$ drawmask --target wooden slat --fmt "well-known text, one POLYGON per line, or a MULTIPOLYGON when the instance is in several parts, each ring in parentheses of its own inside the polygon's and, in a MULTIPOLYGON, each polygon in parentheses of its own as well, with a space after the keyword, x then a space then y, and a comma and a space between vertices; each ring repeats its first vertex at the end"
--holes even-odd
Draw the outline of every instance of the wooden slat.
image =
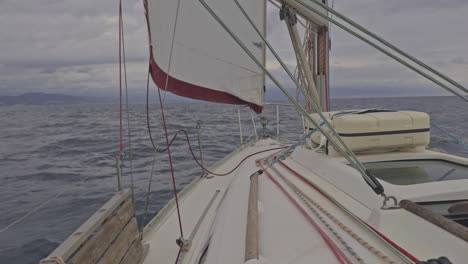
POLYGON ((96 228, 102 224, 105 219, 107 219, 110 214, 130 195, 131 191, 128 189, 117 192, 107 203, 106 203, 93 215, 84 223, 72 234, 58 247, 48 256, 48 258, 57 257, 66 260, 96 229, 96 228))
POLYGON ((139 234, 137 222, 135 216, 132 219, 122 231, 106 252, 99 262, 99 264, 112 264, 119 263, 125 255, 128 250, 139 234))
POLYGON ((138 237, 131 246, 127 253, 124 257, 120 263, 121 264, 137 264, 142 263, 145 253, 144 246, 143 248, 141 237, 138 237))
POLYGON ((85 243, 81 249, 79 249, 73 257, 66 263, 73 264, 95 264, 104 253, 115 238, 119 233, 127 224, 134 215, 133 207, 133 203, 130 199, 124 203, 124 204, 110 220, 104 223, 101 229, 85 243))

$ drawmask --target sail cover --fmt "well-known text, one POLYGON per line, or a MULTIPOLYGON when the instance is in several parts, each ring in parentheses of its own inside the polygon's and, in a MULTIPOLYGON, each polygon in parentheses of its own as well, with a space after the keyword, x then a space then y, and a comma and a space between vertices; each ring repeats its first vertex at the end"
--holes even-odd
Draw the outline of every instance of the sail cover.
MULTIPOLYGON (((150 44, 151 76, 156 85, 161 89, 184 97, 221 103, 249 105, 255 112, 260 113, 263 107, 264 89, 265 78, 263 72, 220 25, 211 16, 198 0, 144 0, 148 25, 150 44)), ((206 2, 261 62, 265 63, 265 49, 261 39, 232 0, 207 0, 206 2)), ((265 34, 266 0, 240 0, 241 4, 258 28, 265 34)))

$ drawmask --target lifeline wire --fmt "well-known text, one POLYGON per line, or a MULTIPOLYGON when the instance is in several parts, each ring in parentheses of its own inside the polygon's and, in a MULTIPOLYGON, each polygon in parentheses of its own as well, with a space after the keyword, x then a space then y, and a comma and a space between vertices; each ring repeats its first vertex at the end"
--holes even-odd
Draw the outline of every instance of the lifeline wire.
MULTIPOLYGON (((123 63, 124 73, 124 81, 126 97, 126 108, 127 124, 128 142, 130 170, 131 183, 131 187, 132 201, 135 201, 134 196, 134 185, 133 164, 133 160, 131 140, 131 136, 130 117, 129 111, 128 88, 127 76, 126 65, 125 45, 124 36, 124 25, 122 11, 122 1, 120 0, 119 8, 120 26, 122 49, 119 53, 122 52, 123 63)), ((120 74, 121 76, 121 71, 120 74)))
POLYGON ((177 5, 175 19, 172 38, 171 45, 171 47, 169 57, 169 61, 167 73, 165 86, 164 89, 164 95, 163 102, 165 102, 166 95, 169 77, 170 72, 172 63, 173 50, 175 37, 178 21, 179 12, 180 4, 180 0, 178 0, 177 3, 177 5))
MULTIPOLYGON (((8 230, 17 224, 25 219, 29 216, 36 212, 40 209, 46 205, 50 202, 54 200, 59 197, 65 193, 70 191, 71 190, 73 186, 70 186, 72 187, 62 190, 64 191, 58 192, 58 193, 42 203, 38 206, 32 210, 16 220, 11 223, 0 230, 0 234, 1 233, 8 230)), ((88 176, 84 178, 79 182, 83 182, 92 176, 88 176)))
POLYGON ((154 173, 154 166, 156 161, 156 157, 154 154, 153 158, 151 170, 146 196, 144 208, 144 210, 140 226, 143 228, 144 224, 146 218, 149 205, 151 192, 152 186, 153 177, 154 173))
POLYGON ((122 43, 122 22, 121 24, 122 16, 122 9, 121 5, 122 5, 121 1, 119 1, 119 109, 120 119, 119 142, 119 146, 121 151, 122 151, 124 147, 123 142, 123 125, 122 104, 122 74, 121 76, 122 68, 122 51, 121 53, 122 47, 121 49, 122 43))
MULTIPOLYGON (((308 133, 301 138, 301 139, 286 150, 279 156, 272 161, 266 168, 267 169, 271 167, 277 162, 284 158, 287 154, 296 148, 306 140, 313 134, 318 130, 318 128, 314 128, 316 129, 313 129, 308 133)), ((332 120, 333 118, 333 117, 347 114, 352 112, 340 112, 342 113, 337 113, 332 116, 332 120)), ((322 122, 320 125, 320 127, 324 125, 325 123, 326 122, 322 122)))
MULTIPOLYGON (((8 230, 42 208, 49 203, 62 195, 70 190, 72 188, 68 188, 58 193, 42 203, 38 206, 32 210, 16 220, 11 223, 0 230, 0 234, 1 233, 8 230)), ((125 86, 127 90, 127 81, 126 74, 124 46, 123 35, 122 5, 121 0, 119 2, 119 67, 121 73, 122 58, 121 56, 123 52, 123 60, 125 75, 125 86)), ((119 74, 120 100, 120 141, 119 139, 120 144, 119 146, 122 151, 123 148, 123 140, 122 103, 122 85, 121 74, 119 74)), ((87 180, 91 176, 86 176, 88 177, 83 178, 80 182, 87 180)), ((132 194, 133 192, 133 173, 132 175, 132 194)), ((128 110, 128 92, 127 94, 127 112, 128 110)), ((129 135, 129 141, 130 139, 130 133, 129 135)))
MULTIPOLYGON (((173 165, 171 152, 170 149, 170 145, 165 117, 163 101, 160 90, 161 87, 157 87, 158 93, 159 104, 160 104, 161 115, 164 131, 166 142, 168 156, 171 174, 172 184, 173 189, 174 197, 176 204, 177 213, 180 235, 180 239, 182 242, 184 237, 179 203, 173 165)), ((169 62, 169 68, 171 64, 174 42, 175 34, 177 25, 177 21, 179 13, 180 0, 177 0, 177 7, 174 24, 169 62)), ((169 79, 168 78, 170 73, 168 69, 164 90, 167 90, 168 83, 169 79)), ((181 251, 183 247, 183 244, 179 244, 179 253, 175 262, 177 263, 181 251)), ((147 96, 149 93, 149 77, 148 75, 147 86, 147 96)), ((147 22, 149 27, 149 11, 147 11, 147 22)), ((149 132, 149 115, 147 114, 147 118, 149 132)), ((147 110, 148 113, 148 103, 148 97, 147 100, 147 110)), ((151 46, 151 38, 150 40, 150 48, 151 46)), ((147 3, 145 0, 145 6, 147 3)))
POLYGON ((216 173, 207 169, 195 156, 187 131, 182 129, 177 131, 167 146, 163 150, 157 147, 152 136, 150 119, 149 114, 149 72, 148 70, 147 85, 146 111, 147 128, 150 140, 154 150, 157 152, 162 153, 168 150, 168 147, 170 147, 180 133, 183 133, 191 155, 193 159, 202 170, 210 174, 217 176, 225 176, 230 174, 236 170, 246 159, 252 156, 272 150, 283 149, 287 147, 276 148, 258 152, 249 155, 239 162, 234 168, 229 171, 225 173, 216 173))

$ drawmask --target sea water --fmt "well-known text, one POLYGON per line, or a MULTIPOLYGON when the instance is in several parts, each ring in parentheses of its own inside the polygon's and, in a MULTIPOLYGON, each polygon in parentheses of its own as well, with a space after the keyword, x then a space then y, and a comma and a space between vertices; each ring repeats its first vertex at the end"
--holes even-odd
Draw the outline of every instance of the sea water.
MULTIPOLYGON (((26 106, 20 105, 0 107, 0 229, 1 229, 59 193, 63 194, 47 203, 39 210, 5 232, 0 233, 0 263, 22 263, 33 264, 45 257, 109 199, 115 193, 117 186, 115 157, 119 152, 119 106, 108 104, 26 106)), ((123 180, 126 187, 130 186, 132 173, 134 183, 137 215, 141 216, 151 169, 154 163, 153 185, 147 220, 155 215, 173 196, 167 153, 155 155, 148 134, 146 118, 146 108, 144 104, 132 104, 129 108, 131 144, 129 144, 127 119, 124 114, 123 141, 126 155, 123 171, 123 180), (130 151, 132 158, 132 171, 130 171, 130 151)), ((202 103, 169 103, 164 106, 170 138, 181 128, 188 132, 196 155, 198 156, 198 144, 195 125, 200 121, 204 160, 208 167, 240 146, 240 135, 237 111, 239 106, 202 103)), ((468 142, 468 105, 456 97, 411 97, 407 98, 378 98, 336 99, 331 101, 332 110, 372 108, 423 111, 430 114, 432 122, 458 136, 463 142, 468 142)), ((181 189, 202 172, 192 159, 183 135, 174 141, 172 150, 177 188, 181 189)), ((280 137, 296 141, 302 130, 302 121, 292 106, 279 106, 280 137)), ((431 146, 440 148, 452 154, 468 157, 468 150, 438 129, 432 128, 431 146)), ((158 105, 150 105, 150 121, 154 143, 160 148, 166 147, 158 105)), ((241 112, 243 141, 254 138, 252 116, 248 108, 242 107, 241 112)), ((276 106, 266 106, 263 114, 269 121, 266 130, 267 134, 276 136, 276 106)), ((263 132, 258 117, 254 114, 258 136, 263 132)))

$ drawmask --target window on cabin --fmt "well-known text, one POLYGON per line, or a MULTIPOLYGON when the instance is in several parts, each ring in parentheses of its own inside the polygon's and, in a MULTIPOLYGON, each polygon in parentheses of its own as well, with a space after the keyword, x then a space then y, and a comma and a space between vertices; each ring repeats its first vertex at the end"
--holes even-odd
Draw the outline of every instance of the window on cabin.
POLYGON ((399 185, 408 185, 432 182, 454 180, 468 179, 468 166, 441 160, 407 160, 403 161, 395 161, 373 162, 364 163, 364 166, 377 178, 392 184, 399 185))

